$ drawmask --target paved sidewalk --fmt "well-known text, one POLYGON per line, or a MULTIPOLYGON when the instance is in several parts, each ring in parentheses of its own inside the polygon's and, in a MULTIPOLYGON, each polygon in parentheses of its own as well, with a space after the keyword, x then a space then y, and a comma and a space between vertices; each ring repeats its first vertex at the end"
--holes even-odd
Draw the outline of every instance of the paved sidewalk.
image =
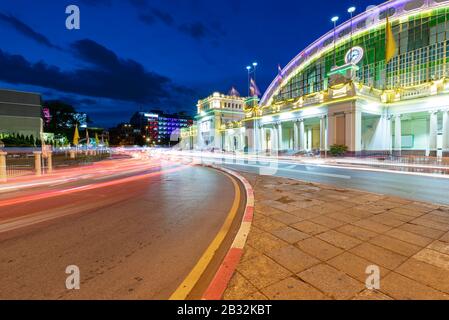
POLYGON ((393 197, 273 177, 264 177, 248 174, 243 174, 254 186, 256 198, 254 221, 242 259, 223 298, 228 300, 241 299, 403 299, 449 299, 449 207, 416 202, 393 197), (379 266, 381 273, 380 291, 366 290, 366 268, 372 265, 379 266))

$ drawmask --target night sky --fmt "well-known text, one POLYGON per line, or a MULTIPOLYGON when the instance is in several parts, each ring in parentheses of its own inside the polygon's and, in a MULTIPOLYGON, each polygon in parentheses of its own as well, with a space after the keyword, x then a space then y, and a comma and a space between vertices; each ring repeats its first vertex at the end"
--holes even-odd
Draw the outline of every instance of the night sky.
POLYGON ((97 126, 110 127, 122 122, 126 122, 135 111, 142 110, 162 109, 168 112, 185 111, 194 115, 197 101, 215 91, 227 92, 234 85, 242 95, 246 93, 247 72, 245 66, 254 61, 258 61, 257 83, 263 92, 277 74, 277 64, 284 66, 305 47, 332 28, 331 17, 336 15, 345 20, 349 18, 346 9, 355 4, 358 13, 365 10, 367 6, 380 4, 384 1, 320 0, 316 1, 284 0, 77 0, 70 1, 54 0, 15 0, 0 2, 0 88, 22 90, 42 93, 44 99, 61 99, 72 104, 80 111, 87 112, 97 126), (81 29, 68 31, 65 27, 65 8, 71 4, 79 5, 81 12, 81 29))

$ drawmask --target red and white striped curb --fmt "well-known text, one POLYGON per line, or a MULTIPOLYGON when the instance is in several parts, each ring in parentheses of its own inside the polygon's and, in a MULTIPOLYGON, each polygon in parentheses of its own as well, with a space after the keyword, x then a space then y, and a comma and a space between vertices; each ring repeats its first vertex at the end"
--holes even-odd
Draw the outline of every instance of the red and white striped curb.
POLYGON ((240 180, 244 187, 246 192, 246 207, 241 226, 236 236, 232 245, 209 286, 203 295, 202 300, 221 300, 224 293, 232 277, 243 254, 243 250, 249 234, 254 214, 254 206, 255 204, 254 191, 251 185, 244 177, 233 171, 224 168, 212 166, 229 174, 240 180))

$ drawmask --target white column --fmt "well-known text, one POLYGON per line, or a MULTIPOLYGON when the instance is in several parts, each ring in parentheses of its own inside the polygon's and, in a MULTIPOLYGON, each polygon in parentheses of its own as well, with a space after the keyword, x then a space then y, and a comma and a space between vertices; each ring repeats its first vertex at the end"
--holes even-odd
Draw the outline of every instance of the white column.
POLYGON ((294 123, 294 129, 293 127, 294 133, 294 151, 299 151, 300 147, 299 140, 299 122, 295 120, 294 123))
POLYGON ((394 150, 400 152, 401 152, 402 148, 402 134, 401 119, 401 115, 396 115, 395 118, 395 135, 394 150))
POLYGON ((284 150, 283 149, 283 142, 282 127, 282 123, 279 122, 277 126, 278 149, 278 151, 284 150))
POLYGON ((327 117, 327 146, 328 148, 336 143, 335 121, 336 121, 335 115, 331 115, 327 117))
POLYGON ((443 113, 443 153, 445 153, 449 152, 449 110, 444 110, 443 113))
POLYGON ((278 149, 278 145, 277 130, 276 126, 274 123, 273 128, 270 129, 270 134, 271 148, 270 153, 277 153, 278 149))
POLYGON ((305 126, 303 118, 299 123, 299 137, 300 147, 300 151, 304 151, 306 149, 305 138, 305 126))
POLYGON ((320 119, 320 151, 324 151, 327 149, 326 136, 326 116, 322 116, 320 119))
POLYGON ((428 157, 432 152, 436 152, 437 148, 437 144, 438 126, 438 115, 437 111, 430 111, 430 121, 429 132, 428 153, 428 157))
POLYGON ((392 120, 391 116, 383 116, 382 118, 384 122, 384 130, 383 143, 383 147, 384 151, 387 151, 391 153, 392 149, 392 120))
POLYGON ((260 145, 260 152, 265 152, 267 148, 266 143, 266 130, 262 125, 260 128, 260 134, 259 138, 260 142, 259 147, 260 145))

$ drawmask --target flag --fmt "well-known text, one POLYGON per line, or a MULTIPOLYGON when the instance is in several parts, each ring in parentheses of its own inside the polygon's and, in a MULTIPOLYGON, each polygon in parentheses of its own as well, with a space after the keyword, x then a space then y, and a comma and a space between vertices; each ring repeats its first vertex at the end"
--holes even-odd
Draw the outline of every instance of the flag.
POLYGON ((278 65, 278 82, 281 83, 282 83, 283 79, 282 69, 280 65, 278 65))
POLYGON ((251 96, 255 96, 259 97, 261 94, 259 89, 256 84, 256 83, 253 78, 251 78, 250 83, 250 92, 251 96))
POLYGON ((96 146, 99 146, 100 142, 98 135, 98 133, 95 133, 95 138, 96 146))
POLYGON ((228 94, 230 96, 240 97, 240 93, 234 88, 236 87, 232 87, 228 94))
POLYGON ((77 146, 78 144, 79 146, 79 138, 80 138, 78 129, 78 125, 76 125, 73 139, 73 145, 77 146))
POLYGON ((89 145, 90 145, 90 139, 88 129, 86 129, 86 144, 89 145))
POLYGON ((391 24, 388 17, 387 16, 386 25, 386 64, 388 64, 395 55, 396 51, 396 42, 393 33, 391 24))

